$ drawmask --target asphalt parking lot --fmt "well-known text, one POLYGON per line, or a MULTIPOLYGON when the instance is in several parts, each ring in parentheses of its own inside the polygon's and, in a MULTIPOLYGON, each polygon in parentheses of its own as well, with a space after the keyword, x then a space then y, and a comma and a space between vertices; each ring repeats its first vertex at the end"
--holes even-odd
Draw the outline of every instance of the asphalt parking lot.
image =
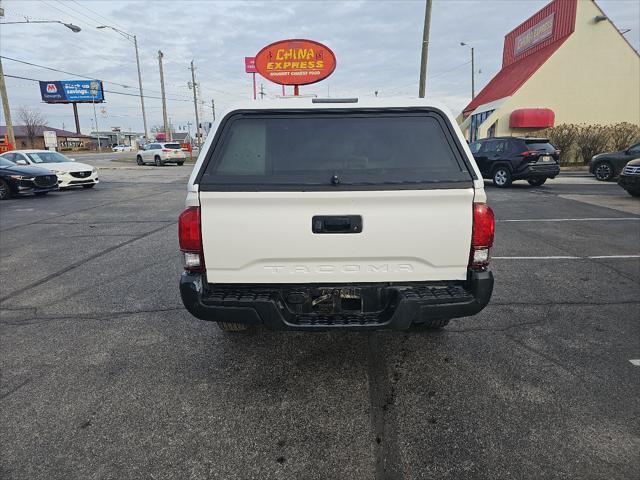
POLYGON ((176 218, 182 208, 189 166, 100 169, 101 183, 95 189, 54 193, 46 197, 13 199, 0 203, 0 418, 1 432, 0 479, 24 479, 632 479, 640 472, 640 366, 630 362, 640 357, 640 203, 614 184, 601 184, 581 174, 567 174, 539 188, 516 184, 506 191, 486 186, 498 223, 492 266, 497 281, 491 304, 476 317, 454 320, 441 332, 301 333, 260 331, 237 335, 223 334, 215 325, 192 318, 182 307, 176 286, 181 267, 178 252, 176 218))

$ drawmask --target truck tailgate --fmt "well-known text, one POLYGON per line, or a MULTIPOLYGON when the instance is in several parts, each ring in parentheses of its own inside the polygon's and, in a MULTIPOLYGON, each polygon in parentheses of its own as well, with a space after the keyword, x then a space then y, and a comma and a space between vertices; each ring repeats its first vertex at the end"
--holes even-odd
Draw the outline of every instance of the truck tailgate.
POLYGON ((388 282, 462 280, 466 278, 471 243, 473 188, 374 191, 238 192, 200 191, 202 236, 208 283, 325 283, 348 282, 388 282), (349 216, 362 216, 361 232, 322 234, 312 232, 313 216, 349 216))

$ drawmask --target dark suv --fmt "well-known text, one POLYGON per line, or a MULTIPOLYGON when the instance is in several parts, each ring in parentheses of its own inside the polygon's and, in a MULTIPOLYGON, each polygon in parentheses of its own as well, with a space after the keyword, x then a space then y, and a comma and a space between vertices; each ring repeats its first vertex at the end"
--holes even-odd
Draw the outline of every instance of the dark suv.
POLYGON ((539 186, 545 183, 546 179, 556 177, 560 171, 559 162, 559 152, 547 139, 539 138, 513 137, 494 137, 471 142, 470 148, 484 179, 492 179, 495 185, 502 188, 507 187, 515 180, 527 180, 530 185, 539 186))
POLYGON ((589 166, 589 171, 594 175, 597 180, 604 181, 608 181, 619 175, 621 171, 629 161, 640 158, 640 142, 622 151, 604 153, 594 156, 591 160, 589 166))

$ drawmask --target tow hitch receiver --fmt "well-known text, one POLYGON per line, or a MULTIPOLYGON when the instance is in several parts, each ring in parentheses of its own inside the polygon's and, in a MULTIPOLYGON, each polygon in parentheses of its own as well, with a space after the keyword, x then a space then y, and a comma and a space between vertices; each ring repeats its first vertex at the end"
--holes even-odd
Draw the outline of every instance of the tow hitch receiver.
POLYGON ((331 314, 376 312, 384 309, 387 305, 385 289, 372 287, 323 287, 321 288, 311 288, 305 291, 291 291, 284 295, 284 302, 289 310, 293 313, 310 313, 331 314))

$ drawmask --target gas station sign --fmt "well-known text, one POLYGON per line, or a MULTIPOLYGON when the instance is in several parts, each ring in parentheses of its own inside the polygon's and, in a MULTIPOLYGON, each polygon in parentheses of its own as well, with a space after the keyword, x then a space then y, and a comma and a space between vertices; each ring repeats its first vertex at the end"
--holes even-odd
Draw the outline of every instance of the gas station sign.
POLYGON ((68 81, 39 81, 42 100, 47 103, 100 103, 104 101, 102 81, 96 80, 72 80, 68 81))
POLYGON ((275 42, 265 47, 255 56, 255 69, 266 79, 278 84, 287 85, 305 85, 319 82, 332 74, 336 67, 336 58, 332 50, 324 45, 314 41, 302 39, 291 39, 275 42))

